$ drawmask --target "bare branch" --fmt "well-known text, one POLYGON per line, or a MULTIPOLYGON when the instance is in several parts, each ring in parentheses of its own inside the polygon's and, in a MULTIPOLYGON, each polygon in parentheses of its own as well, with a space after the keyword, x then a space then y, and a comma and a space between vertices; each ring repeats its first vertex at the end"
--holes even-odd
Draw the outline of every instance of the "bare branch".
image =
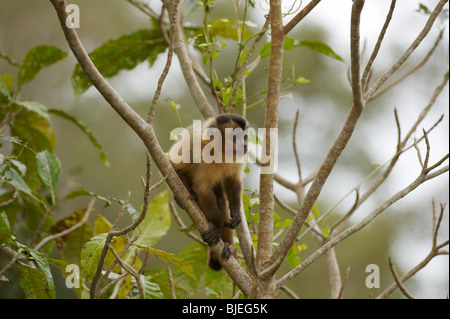
POLYGON ((342 282, 340 291, 337 299, 342 299, 343 295, 343 291, 346 283, 348 279, 350 274, 350 269, 352 268, 348 267, 345 274, 342 282))
POLYGON ((405 296, 410 299, 415 299, 415 297, 410 294, 407 290, 405 286, 402 284, 401 280, 398 276, 397 271, 396 273, 395 267, 390 257, 389 258, 389 264, 391 272, 394 278, 397 285, 405 296))
POLYGON ((88 219, 93 208, 93 206, 95 202, 95 198, 93 198, 89 203, 87 208, 86 209, 83 217, 78 223, 71 227, 61 232, 47 237, 40 241, 34 248, 35 250, 39 250, 41 248, 47 243, 50 241, 60 237, 65 236, 69 234, 86 223, 88 219))
POLYGON ((268 17, 267 17, 265 22, 262 28, 259 32, 257 36, 255 38, 239 70, 238 76, 237 77, 235 81, 233 91, 228 104, 227 107, 231 109, 231 107, 239 89, 244 78, 245 73, 248 69, 249 62, 251 57, 255 51, 256 47, 268 29, 269 24, 270 20, 270 16, 268 17))
MULTIPOLYGON (((264 123, 265 133, 264 140, 265 150, 265 154, 271 154, 271 149, 270 128, 278 128, 278 112, 282 71, 284 41, 285 35, 283 31, 282 19, 281 0, 270 0, 270 7, 271 41, 271 50, 269 60, 269 64, 267 98, 267 104, 264 123)), ((257 268, 261 269, 271 256, 272 252, 273 238, 273 217, 274 209, 273 186, 274 174, 260 174, 260 221, 259 225, 256 264, 257 268)))
POLYGON ((186 232, 187 228, 186 226, 178 214, 174 203, 172 202, 174 201, 170 201, 169 204, 170 210, 176 221, 179 225, 184 232, 185 230, 186 235, 196 241, 204 245, 206 245, 205 244, 202 239, 194 234, 193 232, 187 231, 186 232))
POLYGON ((427 54, 422 61, 413 68, 403 75, 398 79, 380 88, 379 91, 372 96, 371 99, 372 100, 380 96, 392 88, 412 74, 426 64, 426 63, 432 55, 435 50, 442 39, 443 37, 444 29, 442 29, 439 34, 433 46, 432 46, 427 54))
POLYGON ((168 267, 167 265, 167 271, 168 277, 170 288, 172 299, 177 299, 176 295, 174 282, 173 279, 172 272, 169 265, 168 267))
POLYGON ((298 266, 277 281, 277 287, 279 287, 306 268, 313 262, 332 248, 345 239, 364 228, 374 220, 379 215, 396 202, 410 193, 423 183, 433 178, 445 173, 450 169, 446 166, 425 176, 422 171, 418 178, 406 187, 382 203, 363 219, 361 221, 350 227, 332 239, 312 254, 298 266))
POLYGON ((400 67, 410 56, 420 44, 427 35, 431 29, 437 17, 442 10, 444 5, 449 1, 447 0, 440 0, 431 14, 426 24, 420 33, 413 42, 410 46, 391 68, 382 75, 371 87, 364 95, 364 100, 368 102, 374 94, 400 67))
MULTIPOLYGON (((162 89, 162 86, 169 71, 172 61, 174 46, 176 30, 176 25, 178 17, 178 8, 181 0, 174 0, 171 14, 170 23, 170 39, 168 45, 168 51, 166 64, 162 72, 158 81, 157 88, 155 92, 147 118, 147 122, 151 124, 152 122, 156 106, 158 100, 162 89)), ((164 32, 163 28, 161 28, 161 32, 165 33, 164 32)), ((163 15, 161 12, 161 18, 163 15)))
POLYGON ((295 16, 284 26, 284 33, 287 34, 301 21, 308 15, 321 0, 313 0, 295 16))
POLYGON ((272 269, 278 269, 295 240, 309 213, 320 193, 328 177, 341 154, 350 139, 359 118, 363 110, 363 105, 360 80, 359 41, 359 29, 360 15, 364 4, 364 0, 354 0, 352 11, 351 32, 351 61, 353 100, 353 106, 348 116, 344 126, 322 164, 317 175, 306 196, 286 235, 283 239, 270 260, 269 264, 275 264, 275 267, 269 266, 272 269))
POLYGON ((302 179, 302 177, 300 161, 297 149, 296 136, 297 128, 299 121, 299 111, 297 111, 296 114, 292 136, 292 142, 297 168, 299 179, 299 183, 301 183, 302 179))
MULTIPOLYGON (((191 94, 197 106, 205 118, 214 117, 216 113, 210 104, 203 91, 195 75, 192 65, 186 42, 181 24, 179 15, 177 15, 176 24, 176 28, 174 48, 174 52, 177 54, 182 72, 187 83, 191 94)), ((169 0, 162 0, 165 6, 171 15, 173 8, 173 1, 169 0)))
POLYGON ((387 14, 385 22, 380 33, 377 41, 372 53, 364 70, 361 81, 362 82, 362 86, 364 89, 369 80, 369 74, 371 73, 372 67, 373 64, 378 54, 387 29, 389 25, 392 18, 393 12, 395 8, 396 2, 396 0, 392 0, 388 14, 387 14))

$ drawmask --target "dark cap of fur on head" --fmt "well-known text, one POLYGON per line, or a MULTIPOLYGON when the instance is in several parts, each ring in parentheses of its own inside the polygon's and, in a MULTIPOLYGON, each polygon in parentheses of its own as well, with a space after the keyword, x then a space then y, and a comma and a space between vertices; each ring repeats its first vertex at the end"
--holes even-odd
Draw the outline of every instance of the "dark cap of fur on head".
POLYGON ((216 120, 217 124, 222 125, 231 121, 235 122, 238 125, 244 130, 246 129, 246 123, 245 119, 240 116, 233 114, 232 114, 226 113, 228 114, 223 114, 216 117, 216 120))

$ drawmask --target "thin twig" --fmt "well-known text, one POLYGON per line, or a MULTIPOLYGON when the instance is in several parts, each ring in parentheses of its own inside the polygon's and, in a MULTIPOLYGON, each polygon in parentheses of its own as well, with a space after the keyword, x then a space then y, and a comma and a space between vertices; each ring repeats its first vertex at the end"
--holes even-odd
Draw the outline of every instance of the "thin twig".
POLYGON ((372 100, 380 96, 392 88, 412 74, 426 64, 426 63, 432 55, 435 50, 440 42, 442 40, 443 36, 444 29, 442 29, 439 34, 434 44, 426 55, 422 61, 413 68, 396 80, 389 83, 379 89, 379 91, 372 96, 371 99, 372 100))
POLYGON ((389 258, 389 264, 391 272, 397 285, 402 292, 407 298, 411 299, 415 299, 415 297, 410 294, 407 290, 405 286, 404 286, 395 269, 395 267, 390 257, 389 258))
POLYGON ((281 264, 298 235, 321 191, 334 166, 351 137, 360 116, 363 110, 363 104, 360 81, 359 38, 359 31, 360 15, 364 4, 364 0, 354 0, 352 10, 351 33, 351 61, 353 101, 353 106, 349 114, 342 130, 328 153, 326 158, 321 165, 318 173, 306 195, 304 200, 287 233, 279 245, 268 263, 272 271, 276 271, 281 264))
POLYGON ((167 266, 168 281, 169 281, 170 288, 172 299, 177 299, 176 295, 174 282, 173 279, 172 272, 170 266, 167 266))
POLYGON ((199 237, 192 232, 188 231, 186 226, 178 214, 174 203, 175 202, 171 201, 169 203, 169 207, 172 214, 182 230, 184 231, 187 236, 204 245, 205 245, 204 241, 199 237))
POLYGON ((312 0, 309 4, 304 7, 300 12, 285 25, 283 29, 285 34, 287 34, 301 21, 308 15, 321 0, 312 0))
POLYGON ((39 250, 41 248, 47 243, 50 241, 60 237, 65 236, 69 234, 86 223, 92 211, 96 198, 92 198, 88 205, 86 209, 83 217, 78 223, 71 227, 65 230, 53 235, 47 237, 40 241, 34 248, 35 250, 39 250))
POLYGON ((340 291, 338 296, 337 299, 342 299, 343 295, 343 291, 346 283, 348 279, 350 274, 350 269, 352 268, 348 267, 345 274, 342 282, 340 291))
MULTIPOLYGON (((147 118, 147 122, 151 124, 153 119, 156 106, 158 100, 162 89, 162 86, 165 80, 171 66, 174 49, 175 36, 176 32, 176 25, 178 17, 178 8, 181 0, 174 0, 172 8, 171 16, 170 21, 170 37, 166 64, 160 76, 154 96, 152 100, 150 109, 147 118)), ((163 29, 163 26, 160 27, 163 29)), ((162 18, 162 12, 161 15, 162 18)), ((161 31, 164 32, 164 30, 161 31)))
POLYGON ((410 46, 388 71, 385 72, 367 91, 364 96, 364 100, 367 101, 371 99, 371 98, 378 90, 400 67, 410 56, 421 43, 426 36, 427 36, 439 14, 442 10, 444 5, 449 1, 447 0, 440 0, 431 14, 422 30, 410 46))
POLYGON ((329 250, 350 236, 364 228, 369 224, 379 215, 396 202, 404 197, 425 182, 445 173, 449 170, 449 165, 426 175, 425 176, 423 170, 416 179, 406 187, 379 205, 369 214, 363 219, 361 221, 350 227, 332 239, 312 254, 298 266, 277 281, 277 286, 279 287, 302 271, 318 258, 324 254, 329 250))
MULTIPOLYGON (((163 176, 167 176, 167 182, 174 193, 180 199, 191 219, 197 226, 200 232, 206 232, 209 228, 209 224, 197 204, 189 199, 189 193, 179 178, 161 147, 152 126, 139 116, 110 85, 101 74, 92 62, 82 44, 73 25, 68 17, 68 13, 66 10, 66 2, 63 0, 50 0, 56 11, 60 24, 71 50, 78 61, 82 69, 99 92, 110 105, 135 132, 140 138, 148 150, 163 176)), ((229 275, 237 284, 243 293, 247 295, 251 289, 251 279, 241 266, 237 262, 233 257, 226 260, 221 260, 222 264, 229 275)), ((192 82, 189 76, 185 77, 186 81, 191 84, 188 88, 193 89, 193 83, 196 82, 195 75, 189 63, 190 59, 186 48, 177 48, 184 45, 181 27, 177 22, 177 39, 182 41, 177 41, 174 48, 179 58, 182 68, 190 69, 193 77, 192 82)), ((193 96, 200 110, 205 117, 215 116, 214 110, 209 103, 201 90, 194 89, 193 96)), ((211 248, 219 257, 224 246, 221 240, 219 243, 211 246, 211 248)))
POLYGON ((292 136, 292 144, 295 158, 296 162, 299 179, 299 183, 303 182, 302 181, 302 177, 300 161, 298 152, 297 148, 296 137, 297 128, 299 121, 299 112, 297 109, 296 116, 294 122, 294 124, 292 136))
POLYGON ((372 70, 372 66, 378 54, 387 29, 389 25, 392 18, 393 12, 395 8, 396 2, 396 0, 392 0, 388 14, 387 14, 385 22, 380 33, 377 41, 372 53, 364 70, 361 81, 362 83, 362 87, 365 88, 368 81, 369 74, 372 70))
POLYGON ((257 35, 254 40, 239 70, 239 72, 234 84, 234 87, 229 101, 227 107, 229 110, 231 107, 243 80, 244 79, 245 73, 248 69, 249 62, 251 57, 255 51, 256 47, 268 29, 270 20, 270 16, 268 16, 262 28, 257 35))

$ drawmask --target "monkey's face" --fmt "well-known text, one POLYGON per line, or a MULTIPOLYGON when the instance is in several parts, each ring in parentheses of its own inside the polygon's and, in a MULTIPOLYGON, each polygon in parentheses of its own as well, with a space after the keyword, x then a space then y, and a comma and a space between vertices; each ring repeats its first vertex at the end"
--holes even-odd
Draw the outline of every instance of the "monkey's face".
POLYGON ((247 153, 248 147, 247 140, 248 142, 248 122, 243 118, 233 114, 224 114, 217 117, 209 123, 207 129, 203 131, 203 147, 202 152, 207 150, 206 154, 217 157, 212 161, 226 163, 244 163, 245 154, 247 153), (214 148, 208 145, 212 140, 214 148), (217 150, 221 152, 221 155, 217 154, 217 150))

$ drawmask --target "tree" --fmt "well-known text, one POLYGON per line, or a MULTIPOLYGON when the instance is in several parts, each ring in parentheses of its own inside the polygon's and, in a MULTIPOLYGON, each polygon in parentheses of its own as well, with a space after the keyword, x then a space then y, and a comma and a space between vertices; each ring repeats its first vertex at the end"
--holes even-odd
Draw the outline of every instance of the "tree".
MULTIPOLYGON (((139 137, 148 152, 143 203, 140 213, 129 204, 130 192, 124 200, 107 198, 85 190, 77 190, 68 194, 64 200, 87 196, 93 197, 87 207, 56 223, 51 212, 61 204, 55 196, 60 166, 58 158, 53 154, 52 131, 49 126, 49 114, 63 117, 79 127, 99 151, 102 162, 109 163, 99 143, 83 122, 61 110, 49 109, 36 102, 18 100, 22 85, 31 80, 41 68, 63 59, 66 54, 55 47, 41 46, 33 48, 20 64, 3 55, 10 63, 20 65, 17 80, 17 91, 14 95, 12 78, 4 77, 0 83, 2 108, 2 128, 10 127, 10 136, 1 136, 4 141, 12 144, 11 156, 3 158, 1 171, 5 189, 2 201, 1 238, 2 250, 11 257, 0 273, 4 274, 16 264, 23 277, 21 285, 28 297, 42 298, 56 296, 49 262, 59 267, 73 284, 80 282, 78 296, 91 298, 136 296, 154 298, 188 296, 187 287, 198 289, 200 280, 209 283, 208 295, 223 297, 220 293, 233 287, 224 272, 215 274, 203 270, 197 261, 205 252, 201 243, 193 244, 178 256, 150 247, 167 232, 171 212, 187 235, 201 242, 189 227, 184 226, 167 192, 161 192, 150 201, 150 192, 165 182, 182 203, 191 220, 201 234, 210 227, 197 204, 192 200, 167 159, 154 129, 157 118, 156 108, 175 54, 196 107, 205 118, 214 116, 220 112, 238 112, 249 119, 247 111, 262 102, 252 103, 246 88, 246 79, 261 65, 261 61, 268 60, 267 86, 258 94, 265 103, 264 124, 266 135, 253 137, 255 144, 261 144, 267 155, 274 146, 269 136, 270 129, 278 128, 281 91, 309 82, 303 77, 296 77, 294 68, 288 86, 283 88, 283 54, 297 46, 306 47, 340 61, 341 57, 323 42, 307 40, 300 41, 289 37, 291 30, 301 27, 301 22, 322 1, 312 0, 283 25, 283 12, 280 1, 272 1, 263 25, 256 34, 249 31, 247 13, 255 7, 254 1, 233 2, 237 19, 222 18, 210 20, 216 1, 205 0, 200 4, 189 2, 190 6, 202 6, 204 23, 198 27, 188 26, 182 18, 181 1, 163 1, 159 12, 144 1, 127 1, 150 17, 150 27, 105 43, 88 55, 77 34, 71 9, 64 0, 51 0, 71 51, 78 61, 72 77, 74 91, 82 95, 92 84, 108 103, 139 137), (105 79, 148 59, 151 66, 158 55, 166 55, 167 59, 145 119, 129 106, 105 79), (24 246, 14 233, 15 216, 22 210, 33 213, 37 221, 30 244, 24 246), (215 60, 226 45, 226 41, 234 41, 237 48, 234 68, 223 82, 215 69, 215 60), (94 234, 87 222, 96 200, 120 203, 121 209, 113 224, 101 215, 94 221, 94 234), (143 270, 149 253, 176 267, 177 271, 143 270), (151 162, 155 163, 163 178, 150 187, 151 162), (81 282, 66 271, 67 264, 81 265, 81 282), (55 242, 61 250, 62 260, 48 258, 55 242), (206 69, 191 56, 191 47, 202 54, 206 69), (119 224, 125 212, 129 213, 133 223, 119 229, 119 224), (138 250, 145 253, 144 258, 138 256, 138 250), (262 46, 259 56, 254 53, 262 46), (82 244, 74 248, 74 242, 82 244)), ((294 183, 275 172, 259 175, 259 194, 245 194, 241 213, 243 222, 238 226, 239 250, 238 258, 220 259, 223 242, 210 246, 239 291, 234 295, 252 298, 274 298, 280 289, 293 297, 298 297, 286 284, 320 257, 325 256, 332 298, 341 298, 348 273, 342 278, 335 246, 363 229, 395 203, 426 182, 448 172, 448 154, 430 163, 430 133, 442 120, 421 131, 418 138, 412 138, 448 82, 448 69, 444 72, 442 80, 430 95, 430 100, 406 134, 402 134, 401 121, 395 109, 394 116, 398 133, 396 150, 386 165, 378 167, 370 174, 376 176, 364 192, 355 186, 356 199, 349 211, 332 222, 323 222, 328 213, 319 212, 317 200, 343 152, 347 149, 356 127, 368 104, 395 86, 427 61, 442 39, 443 30, 423 61, 396 80, 392 78, 427 36, 448 1, 440 0, 432 10, 420 7, 428 16, 428 20, 416 38, 392 66, 375 80, 373 67, 396 7, 396 0, 392 1, 375 46, 364 66, 360 35, 361 14, 366 1, 354 0, 351 8, 350 53, 349 79, 352 95, 350 111, 337 137, 325 157, 307 177, 303 176, 296 141, 299 112, 294 122, 293 146, 299 182, 294 183), (359 207, 382 186, 404 152, 416 150, 421 168, 413 181, 376 205, 363 219, 345 228, 359 207), (297 255, 306 245, 297 242, 304 225, 321 246, 302 261, 297 255), (298 211, 274 196, 275 182, 294 193, 298 202, 298 211), (294 216, 281 220, 275 209, 275 201, 294 216), (280 265, 287 259, 292 269, 280 276, 280 265)), ((386 297, 398 286, 407 297, 412 297, 402 284, 436 256, 449 253, 443 250, 449 240, 439 243, 437 237, 445 209, 445 204, 438 209, 433 201, 433 223, 432 248, 429 255, 416 267, 400 278, 392 265, 393 283, 378 297, 386 297)))

